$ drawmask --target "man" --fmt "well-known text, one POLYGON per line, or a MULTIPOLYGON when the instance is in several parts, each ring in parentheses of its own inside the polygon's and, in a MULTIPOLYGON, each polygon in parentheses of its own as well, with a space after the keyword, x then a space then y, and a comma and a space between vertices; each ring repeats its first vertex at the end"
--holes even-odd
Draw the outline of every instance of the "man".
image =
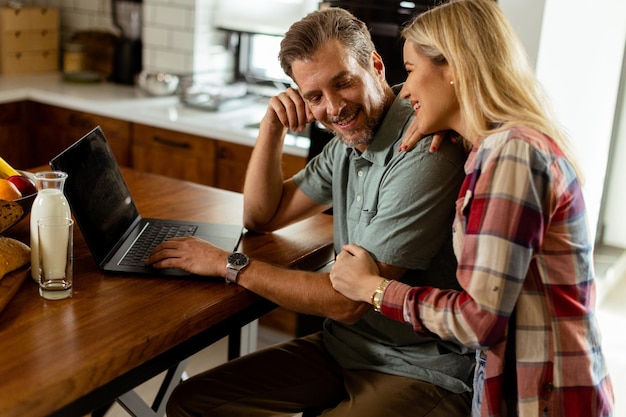
MULTIPOLYGON (((293 25, 284 37, 279 56, 283 69, 299 85, 297 90, 291 88, 271 99, 249 164, 244 191, 244 225, 252 231, 269 232, 333 207, 335 250, 340 252, 342 245, 353 241, 365 247, 376 257, 382 276, 410 283, 458 288, 454 275, 455 265, 450 242, 450 227, 456 194, 462 180, 465 153, 461 147, 445 141, 437 153, 429 154, 430 139, 422 140, 412 152, 397 152, 415 110, 385 82, 384 64, 372 43, 366 26, 343 9, 333 8, 313 13, 293 25), (280 169, 283 140, 288 127, 296 131, 315 119, 337 135, 297 176, 284 180, 280 169)), ((167 416, 262 416, 295 414, 305 410, 325 411, 325 416, 468 416, 473 365, 473 353, 453 343, 417 336, 409 326, 386 319, 365 304, 351 302, 332 290, 328 273, 285 270, 239 255, 232 256, 196 238, 173 239, 159 246, 147 261, 158 268, 179 267, 201 275, 222 276, 282 306, 303 313, 327 317, 321 332, 239 358, 181 383, 172 394, 167 409, 167 416)))

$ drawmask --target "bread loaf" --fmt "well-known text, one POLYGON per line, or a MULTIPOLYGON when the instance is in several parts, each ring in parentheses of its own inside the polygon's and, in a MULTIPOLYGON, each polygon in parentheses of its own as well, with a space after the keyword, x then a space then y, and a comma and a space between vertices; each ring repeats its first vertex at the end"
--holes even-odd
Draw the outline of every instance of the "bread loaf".
POLYGON ((12 201, 0 200, 0 233, 7 229, 20 220, 23 214, 23 210, 21 205, 16 202, 12 201))
POLYGON ((0 279, 10 272, 22 267, 30 262, 30 247, 19 241, 6 237, 0 237, 0 279))

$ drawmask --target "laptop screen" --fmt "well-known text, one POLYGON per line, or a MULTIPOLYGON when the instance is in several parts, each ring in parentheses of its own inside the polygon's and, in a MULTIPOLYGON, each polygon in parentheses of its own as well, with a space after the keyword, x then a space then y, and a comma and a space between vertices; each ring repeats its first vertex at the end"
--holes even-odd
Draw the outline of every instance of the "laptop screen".
POLYGON ((71 210, 96 261, 100 264, 140 216, 113 154, 99 125, 49 162, 53 169, 63 171, 69 174, 63 190, 69 202, 71 210))

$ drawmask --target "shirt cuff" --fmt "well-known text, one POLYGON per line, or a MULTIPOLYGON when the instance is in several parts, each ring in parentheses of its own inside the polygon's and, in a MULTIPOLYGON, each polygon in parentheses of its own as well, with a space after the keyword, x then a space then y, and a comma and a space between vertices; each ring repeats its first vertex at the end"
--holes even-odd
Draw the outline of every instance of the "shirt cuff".
POLYGON ((381 307, 381 313, 388 317, 401 322, 410 323, 410 314, 409 309, 405 306, 407 297, 412 287, 409 285, 393 280, 385 290, 381 307))

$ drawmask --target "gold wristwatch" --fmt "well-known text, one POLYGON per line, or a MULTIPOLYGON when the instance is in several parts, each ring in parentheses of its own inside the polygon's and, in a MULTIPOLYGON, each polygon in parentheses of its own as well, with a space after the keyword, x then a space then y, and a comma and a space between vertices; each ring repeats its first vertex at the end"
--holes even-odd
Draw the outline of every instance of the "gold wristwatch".
POLYGON ((391 280, 385 279, 380 284, 377 288, 372 295, 371 300, 371 304, 373 305, 375 312, 380 312, 382 304, 383 298, 384 293, 387 287, 391 282, 391 280))

